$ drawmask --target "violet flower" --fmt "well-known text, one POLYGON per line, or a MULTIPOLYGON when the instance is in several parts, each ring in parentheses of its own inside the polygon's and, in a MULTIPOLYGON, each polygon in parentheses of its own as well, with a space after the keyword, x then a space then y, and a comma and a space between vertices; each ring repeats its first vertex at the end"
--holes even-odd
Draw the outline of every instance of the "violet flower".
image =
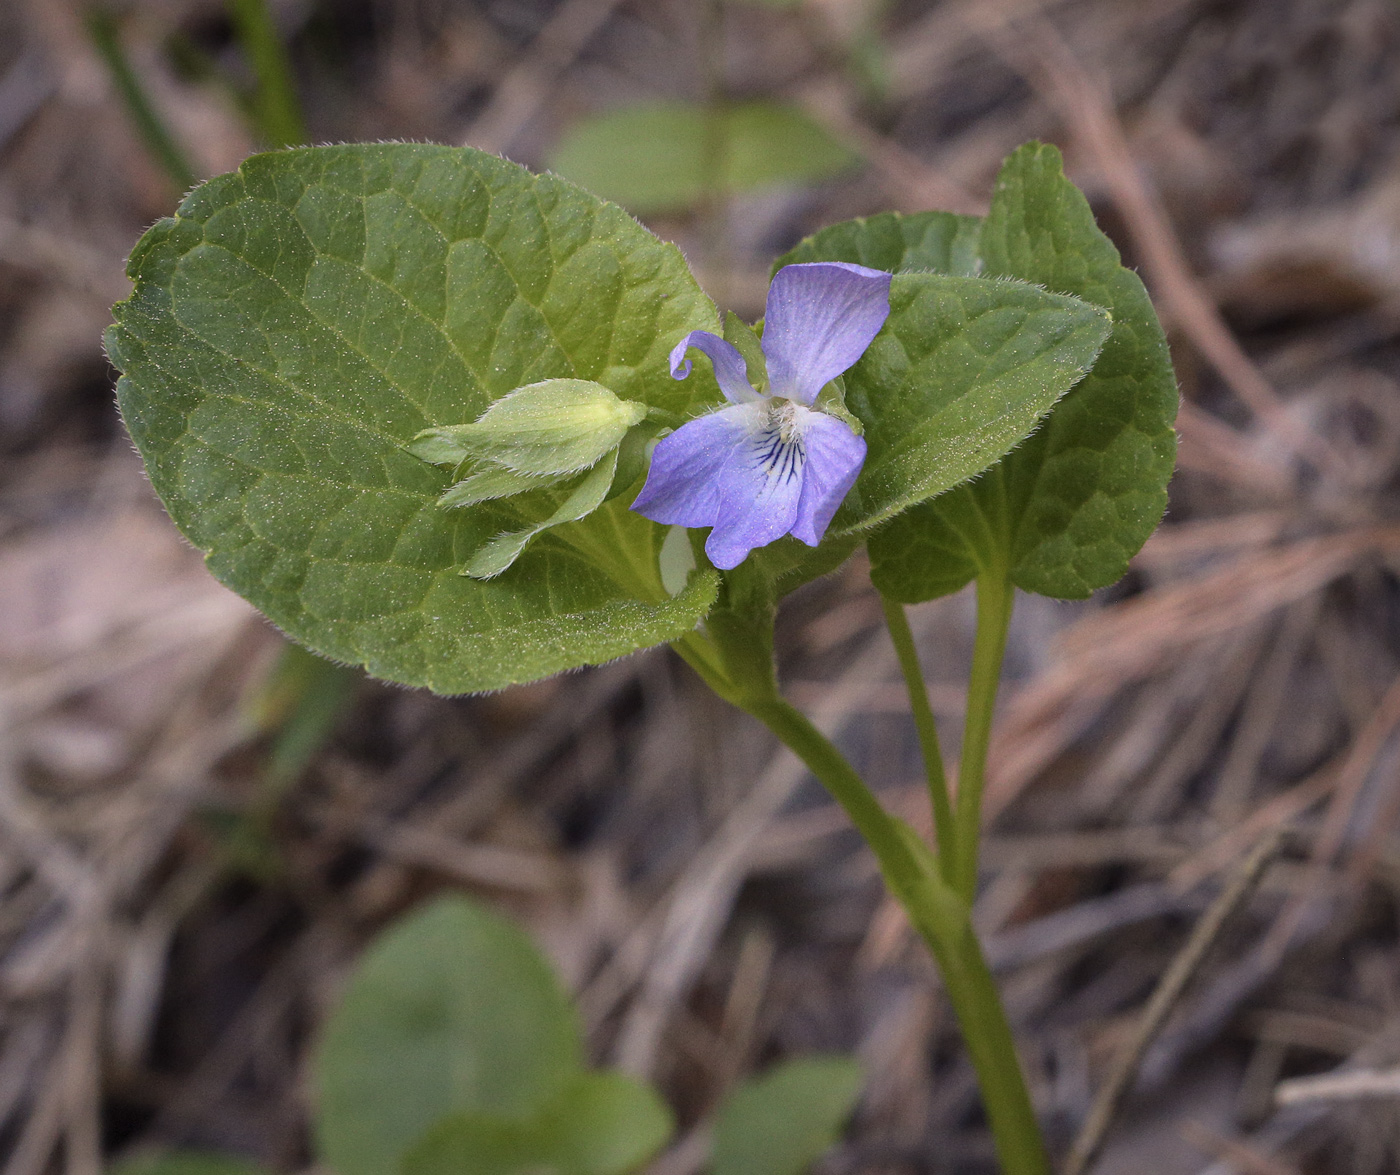
POLYGON ((768 292, 762 348, 770 382, 765 390, 755 390, 740 350, 709 331, 691 331, 670 353, 672 377, 684 380, 693 366, 685 353, 693 346, 708 355, 728 406, 689 422, 656 444, 646 483, 631 508, 657 522, 688 527, 713 527, 704 548, 715 567, 732 570, 753 550, 787 534, 816 547, 861 470, 867 445, 844 421, 812 407, 824 386, 852 366, 872 342, 888 316, 891 274, 847 263, 809 263, 786 266, 776 274, 768 292))

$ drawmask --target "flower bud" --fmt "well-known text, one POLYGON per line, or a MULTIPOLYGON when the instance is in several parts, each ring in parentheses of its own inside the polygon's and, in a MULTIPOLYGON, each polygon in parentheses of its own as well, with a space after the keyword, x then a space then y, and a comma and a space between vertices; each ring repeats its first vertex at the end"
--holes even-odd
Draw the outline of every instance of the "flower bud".
POLYGON ((493 403, 475 423, 430 429, 418 434, 408 450, 429 463, 455 468, 470 458, 493 462, 517 473, 534 476, 568 474, 590 468, 619 444, 629 429, 646 417, 646 406, 621 399, 603 385, 591 381, 567 378, 549 380, 519 388, 493 403))

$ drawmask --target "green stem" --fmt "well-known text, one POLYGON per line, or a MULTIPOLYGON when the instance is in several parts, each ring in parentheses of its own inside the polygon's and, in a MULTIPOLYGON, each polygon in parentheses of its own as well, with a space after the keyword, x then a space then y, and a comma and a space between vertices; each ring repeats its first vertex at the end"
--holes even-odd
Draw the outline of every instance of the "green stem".
MULTIPOLYGON (((936 957, 977 1074, 1003 1175, 1049 1175, 1049 1165, 996 986, 983 958, 971 921, 970 906, 943 875, 942 866, 925 842, 909 825, 888 813, 837 747, 778 693, 772 659, 772 603, 760 582, 732 572, 703 632, 697 630, 674 642, 674 647, 721 696, 760 720, 805 763, 842 807, 875 854, 886 883, 936 957)), ((896 643, 913 647, 901 614, 894 624, 896 643)))
POLYGON ((836 747, 804 715, 785 700, 775 695, 765 699, 744 698, 739 701, 740 706, 761 721, 798 756, 843 808, 863 838, 875 853, 882 870, 896 893, 906 893, 920 885, 922 873, 900 828, 880 804, 860 776, 836 747))
POLYGON ((932 808, 940 866, 948 879, 956 857, 956 833, 949 791, 934 713, 931 708, 914 640, 903 605, 882 594, 881 601, 887 625, 898 659, 909 697, 911 710, 921 749, 932 808))
POLYGON ((1003 1175, 1050 1175, 1050 1165, 994 978, 985 960, 966 905, 948 890, 944 904, 956 903, 956 910, 948 910, 936 926, 923 923, 922 911, 910 910, 911 919, 934 954, 975 1070, 1003 1175))
POLYGON ((721 657, 711 641, 697 630, 686 634, 672 643, 672 647, 709 687, 714 692, 725 701, 738 705, 737 692, 724 670, 721 657))
POLYGON ((963 1032, 978 1079, 1003 1175, 1049 1175, 1050 1166, 995 982, 981 952, 968 907, 942 879, 933 861, 920 862, 927 850, 913 832, 885 811, 846 758, 807 718, 780 697, 743 698, 741 706, 768 726, 807 766, 838 801, 876 855, 890 890, 896 895, 938 961, 948 995, 963 1032))
POLYGON ((289 57, 264 0, 228 0, 228 9, 240 43, 256 78, 256 88, 253 105, 257 133, 269 147, 285 147, 306 144, 308 137, 296 91, 289 57))
POLYGON ((984 572, 977 580, 977 625, 958 778, 955 839, 957 859, 952 881, 961 898, 970 906, 975 896, 978 874, 978 850, 981 828, 981 805, 990 736, 1007 635, 1014 599, 1014 589, 1006 574, 993 570, 984 572))
POLYGON ((94 47, 108 68, 120 98, 148 151, 182 193, 194 186, 197 179, 190 163, 150 101, 120 44, 115 18, 104 8, 94 7, 86 15, 86 28, 94 47))

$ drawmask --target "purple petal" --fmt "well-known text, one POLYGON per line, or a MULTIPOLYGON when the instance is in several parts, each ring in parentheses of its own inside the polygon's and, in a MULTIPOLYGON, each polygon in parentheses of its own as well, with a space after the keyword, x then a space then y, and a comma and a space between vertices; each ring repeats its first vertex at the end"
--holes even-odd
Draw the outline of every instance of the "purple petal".
POLYGON ((656 522, 689 527, 715 526, 721 513, 724 473, 732 454, 747 447, 762 428, 767 412, 763 405, 740 405, 720 410, 692 421, 665 437, 655 446, 646 482, 630 508, 656 522))
POLYGON ((803 446, 795 440, 783 444, 775 427, 752 433, 744 444, 736 446, 720 476, 720 502, 717 520, 704 548, 714 566, 728 571, 742 562, 752 549, 769 544, 790 531, 797 518, 804 481, 805 456, 803 446))
POLYGON ((771 394, 811 405, 824 385, 851 367, 875 338, 889 314, 890 274, 853 264, 832 262, 789 265, 777 272, 768 292, 762 347, 767 362, 771 394))
POLYGON ((692 368, 692 361, 686 357, 687 350, 692 347, 700 350, 710 358, 716 380, 726 398, 733 404, 753 403, 761 398, 751 385, 747 376, 746 364, 740 352, 724 339, 710 332, 696 330, 686 335, 670 353, 671 375, 678 380, 687 378, 692 368))
POLYGON ((807 455, 796 519, 791 529, 793 536, 810 546, 818 545, 838 508, 853 486, 861 470, 867 449, 866 442, 839 419, 819 412, 809 412, 803 423, 802 439, 807 455))

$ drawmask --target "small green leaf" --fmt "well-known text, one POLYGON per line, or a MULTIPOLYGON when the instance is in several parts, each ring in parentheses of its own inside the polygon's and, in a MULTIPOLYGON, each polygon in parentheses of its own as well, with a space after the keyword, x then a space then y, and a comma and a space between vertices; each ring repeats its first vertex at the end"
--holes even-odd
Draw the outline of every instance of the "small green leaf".
POLYGON ((1090 369, 1111 326, 1107 314, 1096 306, 1020 282, 915 273, 893 276, 890 293, 891 312, 879 336, 844 378, 847 408, 864 423, 868 454, 859 481, 833 521, 832 537, 869 528, 980 473, 1025 439, 1059 398, 1090 369))
POLYGON ((400 1157, 430 1126, 449 1113, 464 1111, 527 1117, 561 1094, 581 1068, 581 1047, 575 1014, 551 971, 529 939, 513 923, 466 899, 445 897, 389 929, 365 954, 326 1028, 314 1063, 318 1097, 317 1136, 322 1157, 340 1175, 397 1175, 400 1157))
POLYGON ((198 188, 140 240, 129 262, 134 294, 117 308, 108 349, 125 372, 117 390, 123 417, 170 514, 218 577, 312 651, 392 680, 451 693, 494 689, 619 656, 688 633, 713 601, 717 578, 702 571, 674 598, 661 585, 656 559, 666 529, 619 506, 538 538, 505 575, 486 583, 457 574, 466 559, 495 536, 539 520, 505 502, 444 511, 436 506, 451 477, 404 450, 424 429, 476 421, 495 402, 521 386, 552 379, 588 380, 649 409, 686 420, 721 401, 710 371, 672 381, 666 357, 689 329, 717 329, 717 316, 674 246, 661 242, 621 211, 552 176, 539 177, 485 152, 417 144, 378 144, 291 150, 256 156, 198 188))
POLYGON ((522 474, 498 465, 486 464, 444 492, 437 503, 440 508, 462 508, 551 487, 566 479, 570 475, 562 474, 540 476, 522 474))
POLYGON ((673 101, 628 107, 587 119, 572 128, 553 154, 550 167, 606 199, 617 201, 640 215, 689 210, 712 191, 743 192, 780 184, 802 184, 822 181, 856 164, 857 158, 796 106, 775 102, 750 102, 729 106, 712 115, 701 106, 673 101), (718 175, 708 174, 715 156, 720 160, 718 175), (718 118, 716 143, 708 118, 718 118))
POLYGON ((674 1116, 652 1088, 618 1072, 586 1073, 556 1105, 552 1121, 561 1143, 559 1152, 567 1166, 583 1175, 617 1175, 638 1169, 664 1146, 674 1131, 674 1116))
POLYGON ((531 1117, 511 1118, 470 1112, 451 1115, 439 1123, 409 1152, 402 1165, 403 1175, 527 1175, 546 1171, 564 1175, 625 1175, 641 1166, 664 1145, 675 1127, 670 1111, 653 1090, 617 1072, 592 1072, 576 1074, 567 1087, 549 1104, 531 1117))
POLYGON ((517 389, 495 401, 475 423, 424 430, 409 447, 409 451, 432 464, 456 466, 468 458, 490 460, 524 475, 572 474, 590 467, 620 442, 627 430, 645 418, 646 406, 621 400, 601 383, 576 379, 552 379, 517 389))
POLYGON ((862 1079, 860 1065, 849 1057, 828 1056, 802 1058, 786 1062, 736 1088, 720 1109, 715 1126, 713 1175, 800 1175, 835 1142, 859 1095, 862 1079))
POLYGON ((160 1152, 148 1152, 124 1158, 110 1167, 108 1175, 266 1175, 266 1168, 251 1160, 240 1156, 193 1150, 175 1150, 160 1152))
POLYGON ((1005 575, 1021 589, 1063 598, 1081 598, 1121 577, 1129 561, 1160 521, 1175 457, 1174 421, 1179 400, 1165 339, 1140 279, 1120 263, 1118 252, 1094 222, 1087 200, 1064 176, 1056 148, 1031 143, 1017 150, 1004 164, 979 242, 987 274, 1021 278, 1107 308, 1113 316, 1113 331, 1092 371, 1055 409, 1041 430, 981 479, 909 512, 872 537, 869 545, 876 585, 895 598, 911 603, 955 590, 982 571, 1005 575))
POLYGON ((608 501, 627 492, 648 470, 651 449, 665 426, 650 419, 630 429, 618 447, 616 471, 607 494, 608 501))
POLYGON ((864 434, 864 424, 847 409, 845 401, 845 385, 843 377, 838 377, 825 385, 818 394, 813 406, 817 409, 842 421, 858 436, 864 434))
POLYGON ((766 364, 766 358, 761 348, 761 340, 754 330, 732 311, 727 311, 724 319, 723 338, 737 349, 745 362, 748 381, 754 389, 761 392, 766 389, 769 381, 766 364))
POLYGON ((531 539, 547 529, 582 519, 601 506, 613 482, 619 455, 615 449, 588 473, 570 493, 563 503, 545 520, 528 529, 498 537, 472 556, 462 573, 480 579, 488 579, 499 575, 514 563, 531 539))
POLYGON ((893 273, 923 271, 973 277, 981 274, 978 244, 981 228, 980 218, 939 211, 906 215, 890 212, 843 222, 822 230, 805 240, 774 263, 774 271, 788 264, 824 261, 845 261, 893 273))

